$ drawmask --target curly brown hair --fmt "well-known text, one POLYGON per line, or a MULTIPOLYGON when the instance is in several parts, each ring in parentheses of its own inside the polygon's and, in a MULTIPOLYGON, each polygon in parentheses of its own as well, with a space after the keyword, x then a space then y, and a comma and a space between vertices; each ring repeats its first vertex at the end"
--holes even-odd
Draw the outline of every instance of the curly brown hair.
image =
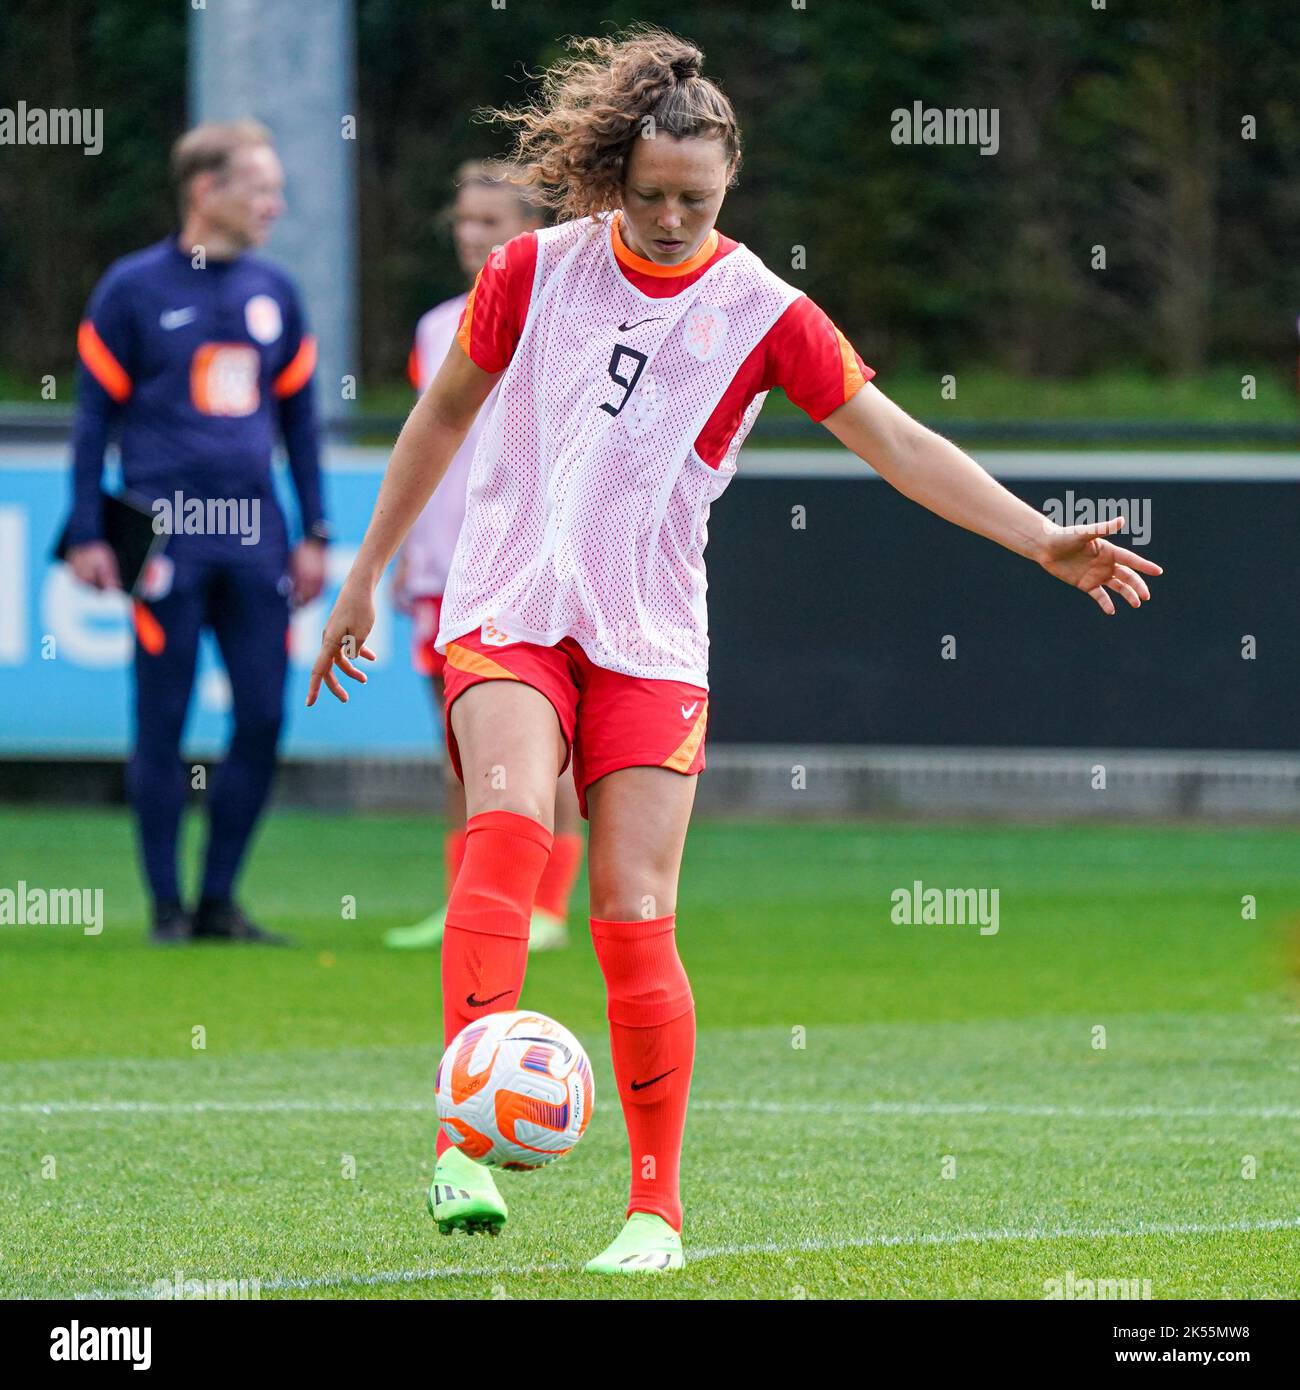
POLYGON ((517 132, 511 158, 520 168, 514 180, 532 188, 535 200, 566 220, 620 208, 627 161, 636 139, 661 133, 679 137, 721 138, 728 166, 728 186, 733 185, 741 160, 740 132, 732 105, 718 85, 701 75, 704 54, 691 42, 652 25, 639 24, 607 37, 570 37, 564 42, 573 56, 556 61, 539 75, 543 87, 537 100, 516 108, 479 108, 477 119, 507 124, 517 132))

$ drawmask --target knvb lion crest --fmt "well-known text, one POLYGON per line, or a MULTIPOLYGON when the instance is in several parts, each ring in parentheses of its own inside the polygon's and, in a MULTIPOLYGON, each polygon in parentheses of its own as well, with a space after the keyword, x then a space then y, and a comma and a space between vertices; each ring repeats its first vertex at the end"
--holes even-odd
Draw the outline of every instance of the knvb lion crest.
POLYGON ((263 344, 270 344, 279 338, 283 330, 282 317, 279 304, 270 295, 258 294, 249 299, 245 306, 245 322, 249 335, 256 341, 263 344))
POLYGON ((720 307, 697 304, 691 308, 685 316, 683 338, 686 350, 699 361, 708 362, 718 355, 726 339, 728 321, 726 313, 720 307))

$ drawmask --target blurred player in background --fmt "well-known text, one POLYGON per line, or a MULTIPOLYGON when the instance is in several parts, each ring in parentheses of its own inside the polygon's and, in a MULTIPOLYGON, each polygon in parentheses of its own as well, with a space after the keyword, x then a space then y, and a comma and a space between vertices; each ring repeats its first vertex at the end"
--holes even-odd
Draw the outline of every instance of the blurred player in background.
MULTIPOLYGON (((496 393, 489 396, 439 486, 413 526, 399 555, 394 582, 399 605, 410 611, 415 628, 414 663, 417 673, 430 678, 438 717, 444 716, 443 671, 448 659, 435 649, 442 599, 454 549, 464 521, 469 469, 483 421, 490 414, 496 393)), ((506 165, 471 160, 458 169, 451 220, 458 261, 468 283, 472 284, 491 253, 511 238, 544 225, 544 215, 519 187, 508 182, 506 165)), ((537 890, 530 927, 529 950, 538 951, 566 946, 568 904, 584 851, 580 813, 571 780, 561 777, 556 791, 555 841, 537 890)), ((420 319, 408 365, 411 383, 421 394, 431 383, 453 342, 469 294, 464 292, 433 308, 420 319)), ((464 789, 448 763, 444 778, 447 829, 444 841, 445 879, 449 894, 464 856, 466 811, 464 789)), ((437 947, 444 937, 446 904, 421 923, 388 932, 385 944, 398 949, 437 947)))
POLYGON ((252 923, 233 899, 235 880, 271 787, 282 720, 291 602, 308 603, 323 587, 326 543, 312 377, 317 353, 294 286, 285 272, 249 252, 264 243, 283 207, 283 172, 268 131, 253 121, 204 124, 182 136, 171 153, 181 232, 114 263, 96 286, 78 334, 79 367, 68 562, 79 581, 101 589, 120 588, 115 559, 101 532, 100 492, 105 446, 119 428, 124 485, 148 506, 164 502, 170 540, 135 601, 134 744, 127 777, 153 909, 152 941, 282 941, 252 923), (208 790, 209 834, 196 910, 186 911, 178 878, 177 839, 191 777, 179 762, 180 743, 194 681, 200 632, 213 631, 231 684, 234 726, 230 747, 208 790), (272 485, 271 461, 277 432, 284 437, 305 536, 293 549, 272 485))

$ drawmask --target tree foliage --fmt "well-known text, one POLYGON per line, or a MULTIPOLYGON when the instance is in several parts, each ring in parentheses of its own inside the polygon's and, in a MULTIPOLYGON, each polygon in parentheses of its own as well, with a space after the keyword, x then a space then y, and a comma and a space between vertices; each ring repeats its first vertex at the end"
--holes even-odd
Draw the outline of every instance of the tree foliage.
MULTIPOLYGON (((1292 0, 984 0, 767 0, 763 3, 489 3, 485 0, 357 0, 362 358, 369 379, 398 375, 419 313, 462 287, 441 213, 460 160, 503 150, 504 134, 471 119, 477 106, 514 102, 532 90, 527 73, 557 54, 562 36, 647 18, 694 39, 739 110, 747 144, 743 175, 720 224, 826 307, 870 362, 949 371, 978 362, 1032 376, 1062 376, 1128 364, 1178 375, 1230 360, 1285 361, 1293 355, 1300 242, 1300 121, 1293 93, 1300 56, 1300 10, 1292 0), (893 144, 892 113, 917 103, 936 108, 996 108, 1000 149, 990 158, 971 146, 893 144)), ((0 87, 6 104, 103 106, 107 143, 96 160, 76 151, 0 148, 0 266, 7 312, 0 321, 0 361, 32 375, 65 363, 84 296, 108 260, 165 232, 173 220, 164 177, 168 145, 185 121, 185 7, 134 0, 49 0, 24 12, 0 10, 0 87)))

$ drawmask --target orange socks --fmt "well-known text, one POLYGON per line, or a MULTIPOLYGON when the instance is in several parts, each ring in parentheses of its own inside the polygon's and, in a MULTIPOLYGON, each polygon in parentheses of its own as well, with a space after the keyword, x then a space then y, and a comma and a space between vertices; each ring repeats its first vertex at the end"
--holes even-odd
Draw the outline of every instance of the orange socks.
MULTIPOLYGON (((537 889, 535 906, 562 920, 567 919, 572 890, 580 868, 584 851, 584 838, 579 832, 555 835, 550 855, 537 889)), ((455 883, 464 858, 467 831, 458 829, 445 831, 443 846, 445 875, 448 892, 455 883)))
POLYGON ((628 1210, 658 1214, 679 1232, 683 1221, 679 1189, 680 1158, 695 1046, 695 1015, 692 993, 675 945, 675 915, 645 921, 615 922, 591 919, 591 930, 596 954, 606 982, 614 1070, 629 1137, 632 1172, 628 1210))
MULTIPOLYGON (((674 915, 626 922, 590 920, 595 951, 606 982, 613 1064, 629 1138, 632 1172, 628 1210, 656 1213, 681 1230, 680 1159, 695 1046, 695 1012, 689 984, 676 949, 674 915)), ((507 811, 490 811, 470 818, 462 836, 449 831, 445 843, 451 889, 442 948, 444 1046, 471 1020, 517 1007, 525 976, 532 905, 563 919, 584 848, 580 834, 555 837, 535 820, 507 811)), ((439 1128, 436 1153, 440 1156, 450 1145, 439 1128)))
POLYGON ((584 841, 581 834, 569 833, 555 836, 549 859, 539 884, 535 902, 536 907, 562 920, 567 918, 571 893, 580 867, 584 849, 584 841))
MULTIPOLYGON (((553 836, 545 827, 527 817, 507 811, 490 811, 469 818, 465 831, 465 853, 448 902, 441 958, 445 1046, 471 1021, 488 1013, 516 1009, 526 970, 530 919, 537 887, 550 855, 553 836)), ((439 1156, 449 1146, 440 1127, 436 1143, 439 1156)))

